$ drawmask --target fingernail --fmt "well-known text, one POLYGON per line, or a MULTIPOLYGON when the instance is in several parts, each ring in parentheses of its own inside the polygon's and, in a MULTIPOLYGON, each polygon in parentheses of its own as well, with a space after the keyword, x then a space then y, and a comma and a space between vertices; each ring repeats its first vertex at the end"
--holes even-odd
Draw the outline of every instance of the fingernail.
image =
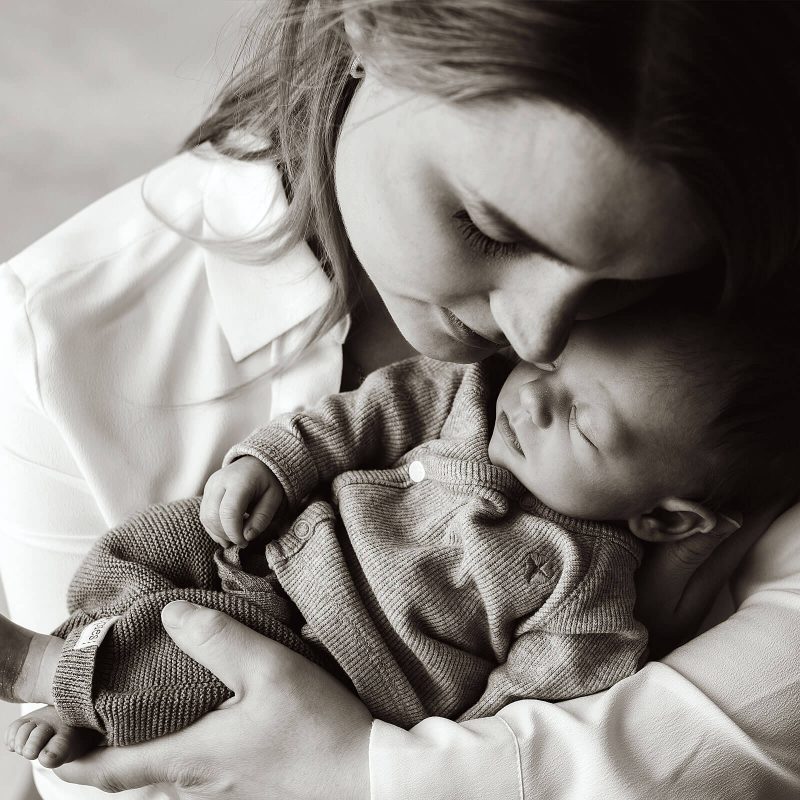
POLYGON ((181 628, 185 621, 186 616, 192 612, 196 606, 187 601, 179 600, 170 603, 162 609, 161 615, 163 624, 168 627, 175 628, 181 628))
POLYGON ((253 527, 249 527, 244 531, 244 536, 247 541, 252 541, 260 535, 260 531, 253 527))

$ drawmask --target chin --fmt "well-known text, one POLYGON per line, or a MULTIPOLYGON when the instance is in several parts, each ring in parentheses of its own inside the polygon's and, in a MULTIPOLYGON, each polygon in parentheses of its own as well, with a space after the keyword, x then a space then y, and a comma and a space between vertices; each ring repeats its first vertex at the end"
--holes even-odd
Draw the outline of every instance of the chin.
POLYGON ((411 346, 421 354, 440 361, 456 363, 472 363, 480 361, 485 358, 493 352, 468 347, 457 341, 445 336, 420 336, 417 331, 408 331, 404 329, 401 332, 411 346))

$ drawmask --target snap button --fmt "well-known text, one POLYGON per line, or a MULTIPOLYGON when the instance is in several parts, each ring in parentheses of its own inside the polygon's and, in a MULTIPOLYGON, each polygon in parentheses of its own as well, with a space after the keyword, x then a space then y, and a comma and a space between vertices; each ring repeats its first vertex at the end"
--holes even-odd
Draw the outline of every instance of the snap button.
POLYGON ((309 537, 310 531, 310 525, 304 520, 299 520, 293 526, 295 534, 299 536, 301 539, 305 539, 309 537))
POLYGON ((426 475, 423 464, 419 461, 413 461, 409 467, 409 475, 412 481, 418 483, 425 479, 426 475))

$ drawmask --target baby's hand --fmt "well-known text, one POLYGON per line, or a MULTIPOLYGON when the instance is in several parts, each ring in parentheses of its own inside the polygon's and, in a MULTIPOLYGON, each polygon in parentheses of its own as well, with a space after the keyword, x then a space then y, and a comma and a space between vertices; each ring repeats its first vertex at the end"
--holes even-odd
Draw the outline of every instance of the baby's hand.
POLYGON ((200 519, 210 536, 224 547, 231 543, 244 546, 265 530, 272 520, 284 497, 284 491, 272 471, 256 458, 244 455, 211 475, 205 486, 200 511, 200 519))

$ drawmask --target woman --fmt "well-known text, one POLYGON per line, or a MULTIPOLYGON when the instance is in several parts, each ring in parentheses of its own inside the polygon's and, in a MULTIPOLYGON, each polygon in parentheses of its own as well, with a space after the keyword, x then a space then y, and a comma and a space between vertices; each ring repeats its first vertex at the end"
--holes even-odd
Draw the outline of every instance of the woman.
MULTIPOLYGON (((80 488, 63 498, 94 513, 94 531, 147 501, 196 492, 226 444, 273 412, 359 380, 365 372, 417 349, 445 360, 474 361, 509 343, 527 361, 551 361, 560 351, 575 317, 604 315, 680 280, 685 291, 720 289, 727 309, 794 267, 798 237, 798 14, 792 7, 706 4, 498 3, 351 3, 328 16, 289 1, 256 57, 229 87, 216 113, 188 140, 250 161, 184 155, 154 173, 144 186, 159 223, 137 206, 138 186, 124 189, 13 261, 4 276, 21 392, 13 418, 31 417, 27 435, 8 433, 7 451, 30 453, 30 431, 51 476, 67 472, 80 488), (259 247, 271 266, 257 270, 235 262, 259 247), (232 241, 196 247, 192 239, 251 239, 232 259, 232 241), (321 281, 303 241, 321 258, 329 281, 321 281), (292 202, 284 214, 275 163, 292 202), (354 305, 350 331, 340 321, 348 300, 354 305)), ((800 785, 795 747, 797 606, 800 566, 789 545, 797 510, 766 533, 738 586, 745 606, 726 623, 604 693, 559 704, 516 702, 494 718, 461 725, 432 718, 408 733, 371 720, 359 701, 314 667, 219 615, 178 603, 163 615, 177 642, 233 688, 237 700, 181 733, 140 746, 98 753, 59 770, 62 777, 112 790, 166 781, 184 797, 513 797, 790 796, 800 785), (749 694, 758 685, 758 709, 749 694)), ((766 521, 752 520, 747 534, 723 544, 707 540, 698 551, 668 550, 651 555, 641 586, 643 616, 667 643, 686 633, 766 521)), ((45 480, 41 471, 8 489, 18 531, 26 529, 32 490, 45 480)), ((17 536, 13 571, 16 575, 34 536, 17 536)), ((18 610, 24 605, 25 586, 11 587, 18 610)))

